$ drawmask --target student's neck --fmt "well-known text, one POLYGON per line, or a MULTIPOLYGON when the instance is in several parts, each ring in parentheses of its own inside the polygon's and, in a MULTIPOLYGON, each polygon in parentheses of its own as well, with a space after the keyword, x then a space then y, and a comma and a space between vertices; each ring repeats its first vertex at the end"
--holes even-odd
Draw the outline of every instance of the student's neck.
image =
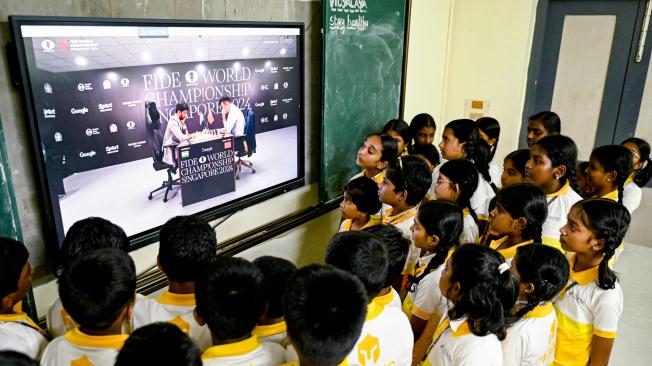
POLYGON ((499 249, 503 249, 508 248, 525 241, 520 230, 517 232, 508 233, 507 235, 507 239, 497 248, 499 249))
POLYGON ((122 334, 123 324, 123 318, 122 316, 108 328, 104 330, 91 330, 81 327, 80 326, 80 331, 86 335, 97 336, 103 336, 118 335, 122 334))
POLYGON ((351 230, 359 230, 363 227, 370 221, 370 217, 367 215, 365 217, 361 218, 356 218, 352 219, 351 230))
POLYGON ((4 308, 0 309, 0 314, 4 315, 9 314, 15 314, 15 312, 13 310, 13 306, 9 308, 4 308))
POLYGON ((431 251, 425 249, 421 249, 420 257, 424 257, 435 254, 435 250, 431 251))
POLYGON ((603 259, 603 255, 601 254, 586 253, 582 253, 576 252, 576 261, 572 269, 574 272, 578 272, 586 270, 595 267, 599 265, 603 259))
POLYGON ((213 335, 212 340, 214 346, 221 345, 236 343, 250 338, 251 334, 238 338, 226 339, 219 339, 214 337, 213 335))
POLYGON ((597 197, 601 197, 617 189, 617 187, 615 187, 612 185, 607 185, 600 187, 596 187, 596 195, 597 197))
POLYGON ((258 325, 272 325, 280 323, 284 321, 284 317, 283 316, 274 318, 268 318, 267 316, 263 316, 258 322, 258 325))
POLYGON ((378 297, 386 295, 392 290, 392 286, 386 286, 388 287, 383 288, 376 297, 378 297))
POLYGON ((192 281, 181 282, 175 281, 169 281, 169 285, 168 290, 170 293, 179 294, 194 294, 195 286, 194 282, 192 281))
POLYGON ((365 177, 372 178, 379 174, 379 173, 383 171, 381 169, 373 168, 364 168, 364 172, 363 174, 365 177))
POLYGON ((415 205, 408 205, 405 201, 401 201, 396 204, 392 206, 391 216, 394 216, 415 207, 415 205))
POLYGON ((552 194, 558 191, 562 188, 563 185, 561 184, 560 180, 556 179, 553 179, 550 183, 542 187, 546 195, 547 194, 552 194))

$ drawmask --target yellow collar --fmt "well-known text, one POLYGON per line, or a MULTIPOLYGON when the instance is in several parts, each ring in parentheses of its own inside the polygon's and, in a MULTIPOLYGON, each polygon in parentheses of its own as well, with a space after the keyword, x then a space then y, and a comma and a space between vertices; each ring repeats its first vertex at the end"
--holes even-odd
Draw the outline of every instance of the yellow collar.
POLYGON ((379 184, 383 181, 384 177, 384 171, 379 172, 379 173, 372 177, 367 177, 365 173, 365 172, 364 168, 360 173, 355 175, 351 180, 361 177, 366 177, 372 179, 375 183, 379 184))
POLYGON ((610 199, 616 201, 618 201, 618 190, 614 190, 600 197, 601 198, 610 199))
POLYGON ((577 259, 577 257, 574 253, 574 255, 570 256, 569 260, 570 268, 570 278, 574 281, 583 286, 587 285, 597 280, 599 271, 599 266, 595 266, 591 268, 576 273, 573 269, 577 259))
MULTIPOLYGON (((409 219, 414 218, 416 214, 418 209, 418 205, 414 207, 404 211, 396 215, 392 216, 388 215, 384 216, 382 222, 384 223, 388 223, 396 225, 397 224, 405 221, 409 219)), ((389 212, 393 209, 389 209, 385 212, 389 212)))
POLYGON ((9 322, 17 322, 24 321, 34 328, 36 330, 40 332, 42 332, 42 330, 32 319, 28 317, 26 313, 20 312, 16 312, 18 313, 10 314, 0 314, 0 321, 9 322))
POLYGON ((536 307, 524 315, 523 318, 542 318, 547 316, 553 312, 553 305, 549 302, 542 305, 540 305, 536 307))
POLYGON ((253 351, 261 345, 256 335, 252 335, 252 336, 242 341, 237 342, 228 344, 218 345, 207 348, 202 355, 202 359, 204 360, 216 358, 238 356, 243 355, 249 353, 253 351))
POLYGON ((463 211, 463 217, 467 217, 470 213, 469 209, 468 208, 464 208, 463 211))
POLYGON ((634 177, 636 173, 635 169, 628 177, 624 183, 623 186, 629 185, 628 184, 633 182, 634 177))
POLYGON ((180 294, 172 293, 168 291, 164 291, 156 300, 157 302, 168 305, 181 306, 196 306, 195 298, 195 294, 180 294))
MULTIPOLYGON (((508 248, 498 250, 498 252, 504 256, 506 260, 511 259, 515 256, 518 248, 519 247, 533 243, 533 240, 529 240, 524 242, 513 245, 508 248)), ((504 237, 496 240, 494 240, 490 243, 490 247, 493 249, 497 248, 503 243, 507 240, 508 236, 504 237)))
POLYGON ((395 290, 391 289, 390 290, 387 294, 375 297, 372 301, 383 307, 390 304, 393 300, 395 295, 394 296, 394 291, 395 290))
POLYGON ((450 323, 451 330, 454 336, 456 337, 460 337, 465 335, 472 334, 472 333, 468 324, 468 321, 466 317, 465 317, 455 320, 451 320, 450 323))
MULTIPOLYGON (((370 215, 370 218, 366 224, 358 230, 362 230, 369 227, 377 225, 381 223, 381 221, 380 217, 376 217, 375 215, 370 215)), ((343 231, 350 231, 352 226, 352 219, 345 219, 343 222, 343 231)))
POLYGON ((257 325, 252 333, 258 337, 265 337, 283 333, 287 331, 286 321, 282 321, 277 323, 268 325, 257 325))
POLYGON ((377 317, 377 316, 381 314, 384 309, 383 305, 374 301, 372 301, 372 302, 368 304, 367 311, 367 313, 365 321, 370 321, 377 317))
POLYGON ((123 334, 99 336, 94 336, 85 334, 78 329, 80 328, 75 328, 65 333, 65 338, 70 342, 81 347, 104 348, 121 349, 128 336, 127 334, 123 334))
POLYGON ((568 181, 568 179, 565 184, 557 191, 553 193, 549 194, 546 195, 547 198, 551 198, 562 195, 568 193, 570 189, 570 185, 568 181))

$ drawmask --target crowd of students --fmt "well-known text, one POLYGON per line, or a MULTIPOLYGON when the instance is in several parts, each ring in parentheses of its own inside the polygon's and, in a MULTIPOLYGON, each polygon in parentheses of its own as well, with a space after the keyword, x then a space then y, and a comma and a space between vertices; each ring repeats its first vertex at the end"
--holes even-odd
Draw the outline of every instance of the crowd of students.
POLYGON ((652 174, 649 145, 638 137, 594 149, 588 162, 577 162, 577 148, 572 139, 561 134, 561 119, 553 112, 540 112, 528 120, 527 149, 516 150, 505 157, 502 171, 494 158, 500 135, 499 121, 491 118, 453 120, 443 127, 440 154, 433 144, 437 126, 429 114, 419 114, 409 124, 400 120, 389 121, 382 132, 366 136, 355 161, 362 170, 343 187, 341 230, 329 240, 323 263, 299 268, 286 260, 266 255, 251 262, 240 258, 216 257, 217 242, 213 228, 195 216, 174 217, 162 226, 157 264, 169 280, 167 291, 149 299, 136 294, 136 273, 125 232, 118 226, 98 217, 77 221, 67 232, 61 251, 57 299, 47 313, 47 333, 19 309, 31 285, 31 271, 25 246, 13 240, 0 238, 0 365, 135 365, 142 364, 197 365, 605 365, 609 360, 623 305, 622 291, 612 266, 617 259, 634 210, 640 205, 641 190, 652 174))

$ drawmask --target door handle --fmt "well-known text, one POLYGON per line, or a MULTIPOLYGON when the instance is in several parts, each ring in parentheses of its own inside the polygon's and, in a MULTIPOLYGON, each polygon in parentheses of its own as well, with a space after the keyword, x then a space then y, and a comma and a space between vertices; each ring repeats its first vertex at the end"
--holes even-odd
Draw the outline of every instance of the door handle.
POLYGON ((646 39, 650 22, 650 18, 652 13, 652 0, 646 0, 646 6, 645 10, 643 23, 641 28, 637 50, 634 62, 639 63, 642 61, 644 52, 645 44, 646 39))

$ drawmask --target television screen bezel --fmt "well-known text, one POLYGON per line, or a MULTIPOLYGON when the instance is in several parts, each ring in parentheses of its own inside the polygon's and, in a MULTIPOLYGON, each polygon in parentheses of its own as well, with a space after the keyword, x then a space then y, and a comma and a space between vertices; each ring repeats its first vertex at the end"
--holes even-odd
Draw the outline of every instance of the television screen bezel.
MULTIPOLYGON (((20 88, 31 142, 32 164, 38 181, 39 197, 44 225, 43 230, 45 245, 57 255, 60 249, 59 237, 63 238, 63 228, 57 227, 56 218, 58 207, 54 202, 57 198, 51 196, 46 173, 45 166, 29 74, 26 51, 20 26, 29 25, 121 26, 196 27, 232 27, 269 28, 290 28, 299 30, 298 52, 300 73, 300 97, 299 106, 300 120, 297 126, 298 143, 297 148, 298 165, 297 169, 298 177, 237 199, 233 201, 198 212, 194 214, 208 221, 231 214, 253 205, 305 186, 305 109, 304 105, 305 93, 305 23, 301 22, 237 21, 213 20, 113 18, 95 17, 20 16, 9 16, 11 34, 16 65, 14 65, 19 71, 19 78, 15 75, 14 83, 20 88)), ((130 250, 138 249, 158 241, 160 225, 130 236, 130 250)))

